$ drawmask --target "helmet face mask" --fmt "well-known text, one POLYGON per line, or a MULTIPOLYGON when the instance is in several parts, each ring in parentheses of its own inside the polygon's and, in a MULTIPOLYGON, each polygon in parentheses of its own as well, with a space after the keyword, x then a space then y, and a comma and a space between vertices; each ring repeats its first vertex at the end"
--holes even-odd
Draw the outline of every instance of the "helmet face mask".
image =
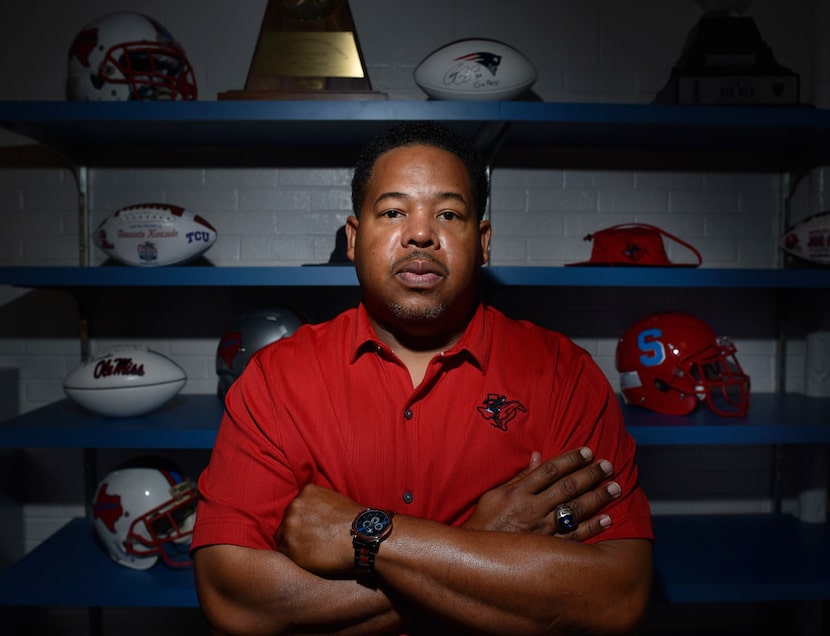
POLYGON ((67 91, 69 99, 89 101, 169 100, 196 100, 197 90, 193 70, 182 49, 163 26, 151 18, 139 13, 124 12, 107 15, 91 23, 80 32, 70 47, 68 65, 67 91))
POLYGON ((748 407, 749 397, 749 378, 744 373, 735 355, 736 347, 729 338, 721 336, 717 338, 717 346, 698 355, 691 366, 690 373, 700 388, 698 394, 715 414, 726 416, 744 416, 748 407))
POLYGON ((133 569, 150 569, 161 559, 166 565, 175 568, 188 567, 192 565, 188 552, 194 526, 198 496, 195 485, 178 470, 154 466, 148 462, 145 466, 126 466, 110 472, 99 484, 93 500, 92 514, 95 531, 109 555, 117 563, 133 569))
POLYGON ((189 546, 195 521, 197 497, 195 489, 189 481, 184 481, 171 488, 173 498, 136 519, 131 524, 124 545, 126 552, 138 557, 159 556, 169 567, 187 567, 191 564, 186 548, 182 550, 169 544, 189 546))
POLYGON ((189 95, 189 89, 187 82, 182 81, 183 75, 182 69, 186 67, 187 61, 182 59, 178 49, 163 45, 149 46, 142 42, 122 44, 109 50, 96 77, 101 78, 106 77, 108 83, 125 85, 133 98, 143 100, 175 100, 178 94, 189 95))
POLYGON ((650 316, 629 327, 617 343, 616 365, 620 375, 620 384, 625 402, 670 415, 685 415, 692 412, 702 401, 717 415, 742 417, 748 412, 750 388, 749 378, 743 371, 736 357, 736 347, 728 338, 717 335, 709 325, 694 316, 681 312, 666 312, 650 316))

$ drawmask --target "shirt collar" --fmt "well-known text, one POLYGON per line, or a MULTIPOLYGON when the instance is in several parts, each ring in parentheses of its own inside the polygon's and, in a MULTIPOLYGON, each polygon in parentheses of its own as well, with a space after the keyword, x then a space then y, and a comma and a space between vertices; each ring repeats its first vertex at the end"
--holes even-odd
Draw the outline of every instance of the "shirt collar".
MULTIPOLYGON (((488 319, 487 312, 483 304, 479 303, 471 320, 458 342, 449 350, 444 353, 444 358, 464 353, 470 356, 478 368, 485 372, 490 358, 491 323, 488 319)), ((375 332, 364 304, 360 302, 357 308, 350 346, 350 360, 353 364, 363 353, 380 349, 388 350, 387 346, 379 340, 375 332)))

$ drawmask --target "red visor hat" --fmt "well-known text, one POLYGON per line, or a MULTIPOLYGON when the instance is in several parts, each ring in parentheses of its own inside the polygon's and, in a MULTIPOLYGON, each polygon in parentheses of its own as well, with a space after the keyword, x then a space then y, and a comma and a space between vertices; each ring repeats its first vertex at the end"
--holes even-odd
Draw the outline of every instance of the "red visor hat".
POLYGON ((589 261, 568 264, 565 266, 651 266, 698 267, 702 261, 701 255, 696 248, 675 236, 655 226, 639 223, 629 223, 614 226, 586 235, 583 240, 593 241, 591 257, 589 261), (663 237, 675 242, 688 249, 694 256, 696 262, 680 263, 671 262, 666 252, 663 237))

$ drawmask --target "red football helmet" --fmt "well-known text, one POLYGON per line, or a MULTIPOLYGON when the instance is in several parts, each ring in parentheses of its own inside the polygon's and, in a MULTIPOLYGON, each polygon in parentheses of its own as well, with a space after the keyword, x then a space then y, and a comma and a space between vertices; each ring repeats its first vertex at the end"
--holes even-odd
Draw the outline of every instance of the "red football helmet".
POLYGON ((735 355, 736 348, 729 338, 717 335, 710 325, 690 314, 681 312, 666 312, 648 316, 628 328, 618 342, 616 352, 616 367, 620 374, 620 385, 625 401, 629 404, 642 406, 663 414, 684 415, 693 411, 699 402, 705 400, 711 410, 718 415, 742 417, 749 411, 750 379, 743 371, 735 355))

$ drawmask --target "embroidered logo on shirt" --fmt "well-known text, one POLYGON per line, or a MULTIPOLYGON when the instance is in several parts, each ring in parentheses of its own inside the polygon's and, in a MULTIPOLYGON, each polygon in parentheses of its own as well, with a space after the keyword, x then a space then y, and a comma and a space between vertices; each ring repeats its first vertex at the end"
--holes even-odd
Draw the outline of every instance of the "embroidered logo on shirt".
POLYGON ((484 401, 482 406, 478 406, 477 409, 485 419, 494 427, 500 430, 508 431, 508 423, 514 420, 518 413, 527 413, 527 408, 517 400, 509 400, 506 396, 495 393, 490 393, 484 401))

